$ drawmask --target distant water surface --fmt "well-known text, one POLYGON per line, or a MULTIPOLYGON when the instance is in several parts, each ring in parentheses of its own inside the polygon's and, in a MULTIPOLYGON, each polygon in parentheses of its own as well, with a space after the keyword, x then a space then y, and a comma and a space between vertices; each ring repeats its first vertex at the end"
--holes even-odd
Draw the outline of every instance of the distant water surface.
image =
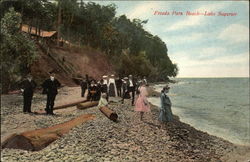
MULTIPOLYGON (((191 125, 198 129, 223 138, 232 142, 233 143, 243 145, 250 145, 250 121, 249 88, 249 78, 178 78, 178 84, 170 84, 171 90, 170 88, 169 96, 171 100, 173 105, 172 109, 174 114, 178 115, 182 121, 191 125)), ((160 98, 148 98, 154 104, 160 106, 160 98)), ((156 90, 160 92, 164 84, 155 85, 156 90)))

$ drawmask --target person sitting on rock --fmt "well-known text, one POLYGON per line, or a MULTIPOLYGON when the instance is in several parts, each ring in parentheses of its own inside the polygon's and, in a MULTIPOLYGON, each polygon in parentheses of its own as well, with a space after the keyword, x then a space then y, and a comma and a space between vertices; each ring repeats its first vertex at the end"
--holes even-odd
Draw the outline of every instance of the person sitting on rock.
POLYGON ((161 105, 160 109, 159 120, 161 123, 161 128, 162 128, 164 124, 173 120, 173 116, 171 108, 171 104, 172 106, 170 99, 167 95, 167 94, 169 91, 170 87, 168 85, 164 87, 161 92, 161 98, 160 96, 161 101, 161 105))
POLYGON ((98 108, 100 108, 108 105, 108 101, 106 100, 107 94, 105 93, 104 92, 101 96, 101 97, 98 104, 98 108))

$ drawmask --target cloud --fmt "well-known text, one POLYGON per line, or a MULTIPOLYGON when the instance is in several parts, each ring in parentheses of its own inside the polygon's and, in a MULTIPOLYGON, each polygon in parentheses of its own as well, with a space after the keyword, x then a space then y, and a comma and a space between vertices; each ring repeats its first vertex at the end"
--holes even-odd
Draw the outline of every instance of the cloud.
POLYGON ((209 36, 209 34, 207 33, 189 33, 191 34, 176 36, 174 36, 163 38, 163 41, 167 44, 171 44, 175 45, 177 44, 179 45, 184 43, 197 41, 204 38, 205 37, 209 36))
MULTIPOLYGON (((201 16, 185 16, 184 14, 185 18, 186 19, 177 22, 170 26, 171 27, 166 28, 166 32, 167 31, 179 30, 187 27, 195 26, 198 26, 202 24, 204 25, 206 22, 210 22, 208 20, 209 17, 200 15, 201 16)), ((195 12, 204 13, 205 11, 210 12, 215 12, 220 9, 224 8, 230 3, 217 3, 213 4, 207 4, 200 7, 189 12, 195 12)))
MULTIPOLYGON (((212 58, 213 59, 203 60, 198 60, 194 58, 192 58, 185 52, 182 52, 178 53, 174 54, 176 55, 172 55, 171 59, 173 58, 174 61, 178 63, 178 66, 180 70, 179 77, 230 77, 245 77, 249 76, 249 54, 248 52, 237 54, 212 58)), ((212 52, 215 49, 211 49, 212 52)))
POLYGON ((150 1, 151 2, 144 3, 142 4, 140 3, 131 10, 127 15, 127 17, 131 19, 138 18, 142 19, 143 18, 147 18, 151 16, 153 16, 153 12, 155 11, 155 8, 160 8, 163 4, 163 3, 158 1, 154 2, 150 1))
POLYGON ((231 43, 238 43, 245 42, 249 42, 249 28, 243 25, 237 24, 232 24, 226 28, 219 34, 218 39, 225 40, 231 43))

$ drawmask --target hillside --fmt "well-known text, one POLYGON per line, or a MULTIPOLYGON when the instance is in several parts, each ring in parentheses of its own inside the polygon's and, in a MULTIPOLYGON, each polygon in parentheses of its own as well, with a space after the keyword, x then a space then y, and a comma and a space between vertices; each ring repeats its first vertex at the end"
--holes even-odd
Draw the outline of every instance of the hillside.
POLYGON ((59 47, 55 45, 43 46, 41 44, 37 44, 39 57, 37 61, 35 61, 31 67, 31 72, 35 79, 40 83, 47 78, 50 71, 56 71, 57 77, 61 83, 68 86, 73 86, 77 83, 71 78, 79 78, 88 74, 90 78, 99 79, 105 74, 105 75, 113 73, 112 67, 109 63, 107 57, 102 53, 96 50, 89 48, 65 47, 59 47))

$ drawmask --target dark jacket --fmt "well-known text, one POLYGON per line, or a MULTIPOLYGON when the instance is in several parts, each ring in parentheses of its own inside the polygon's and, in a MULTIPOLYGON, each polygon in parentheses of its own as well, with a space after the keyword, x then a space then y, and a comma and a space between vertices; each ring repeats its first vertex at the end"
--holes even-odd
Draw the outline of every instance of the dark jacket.
POLYGON ((60 82, 56 79, 55 78, 53 82, 51 79, 46 79, 48 80, 45 80, 43 84, 42 85, 42 86, 44 90, 43 89, 43 94, 49 94, 54 95, 58 94, 58 90, 57 89, 61 86, 60 82))
POLYGON ((88 85, 87 81, 81 81, 81 85, 80 83, 82 89, 87 89, 88 85))
MULTIPOLYGON (((132 78, 133 88, 136 88, 136 81, 133 79, 132 78)), ((127 82, 128 89, 129 87, 130 89, 130 84, 131 84, 129 79, 127 82)))
POLYGON ((36 85, 35 81, 31 80, 32 81, 27 80, 23 80, 25 81, 21 82, 20 87, 22 89, 24 89, 23 95, 33 95, 34 91, 35 87, 36 89, 37 83, 36 85))
POLYGON ((121 88, 122 86, 122 82, 123 84, 122 79, 116 79, 115 82, 117 88, 121 88))

